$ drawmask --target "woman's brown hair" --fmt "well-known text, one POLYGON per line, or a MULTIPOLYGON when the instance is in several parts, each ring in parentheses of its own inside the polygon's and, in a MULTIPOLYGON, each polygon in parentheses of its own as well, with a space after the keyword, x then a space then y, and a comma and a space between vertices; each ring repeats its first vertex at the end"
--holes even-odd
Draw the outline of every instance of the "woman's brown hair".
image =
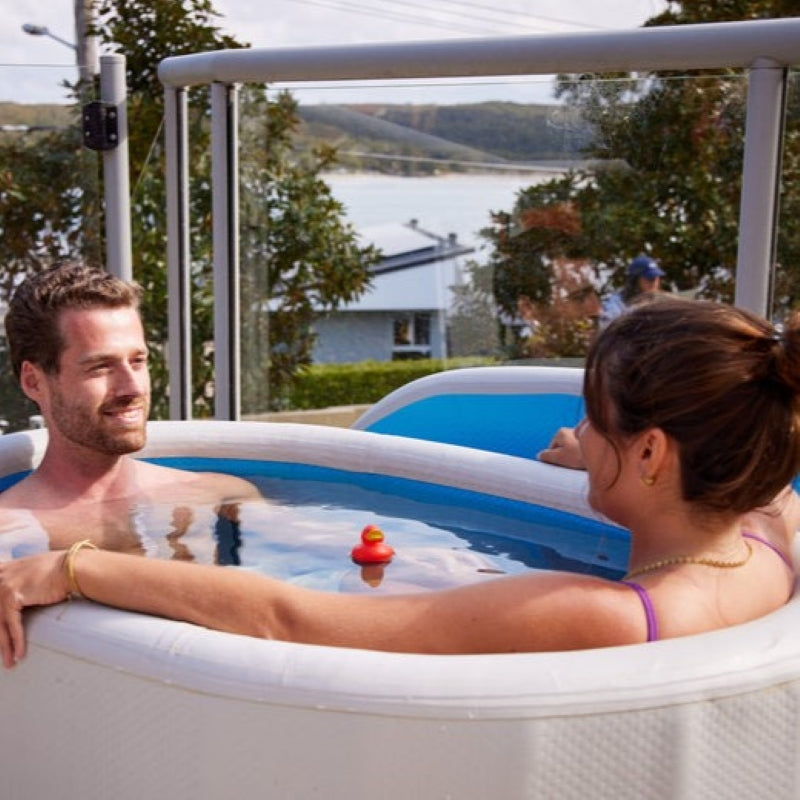
POLYGON ((745 310, 718 303, 675 299, 643 305, 615 320, 595 339, 587 360, 584 389, 588 419, 613 442, 656 426, 676 440, 680 452, 683 498, 707 510, 742 513, 767 504, 800 472, 800 314, 795 313, 782 329, 745 310))

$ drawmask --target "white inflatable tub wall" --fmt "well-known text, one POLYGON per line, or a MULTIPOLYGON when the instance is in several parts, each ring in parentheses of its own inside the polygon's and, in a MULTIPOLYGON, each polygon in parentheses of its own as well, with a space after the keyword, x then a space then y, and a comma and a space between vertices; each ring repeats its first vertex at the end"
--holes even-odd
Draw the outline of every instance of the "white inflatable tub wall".
MULTIPOLYGON (((437 657, 306 646, 236 636, 78 601, 28 613, 29 656, 0 679, 2 796, 6 800, 41 798, 326 798, 632 798, 762 798, 796 800, 800 793, 800 600, 794 599, 784 609, 756 622, 700 636, 636 646, 567 653, 437 657)), ((358 473, 398 475, 551 505, 580 515, 592 514, 584 504, 585 475, 516 456, 374 432, 288 424, 188 422, 152 424, 145 456, 184 455, 320 464, 358 473)), ((13 475, 37 464, 47 432, 34 431, 0 437, 0 475, 13 475)))

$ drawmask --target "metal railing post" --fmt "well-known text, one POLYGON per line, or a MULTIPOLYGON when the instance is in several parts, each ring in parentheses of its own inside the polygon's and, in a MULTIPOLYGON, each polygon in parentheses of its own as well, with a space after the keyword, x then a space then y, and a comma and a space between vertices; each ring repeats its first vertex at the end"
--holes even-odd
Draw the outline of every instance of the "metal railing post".
POLYGON ((169 374, 169 398, 170 418, 174 420, 190 419, 192 410, 191 349, 191 315, 189 221, 187 105, 185 88, 169 88, 165 90, 166 185, 167 195, 167 248, 168 332, 167 363, 169 374))
POLYGON ((240 282, 239 238, 238 143, 238 86, 214 82, 211 87, 212 131, 212 187, 214 303, 214 345, 215 419, 238 420, 240 416, 240 383, 241 379, 239 286, 240 282))
POLYGON ((774 277, 782 140, 784 126, 787 70, 770 59, 758 59, 750 68, 748 85, 744 156, 743 163, 736 276, 735 304, 767 317, 771 311, 774 277))

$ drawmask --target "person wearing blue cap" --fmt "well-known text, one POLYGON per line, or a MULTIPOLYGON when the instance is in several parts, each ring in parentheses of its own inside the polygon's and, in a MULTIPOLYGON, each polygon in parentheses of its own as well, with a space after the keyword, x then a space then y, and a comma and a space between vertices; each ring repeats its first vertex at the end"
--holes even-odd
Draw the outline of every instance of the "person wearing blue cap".
POLYGON ((632 305, 655 295, 660 289, 660 280, 665 274, 654 259, 644 254, 640 254, 628 264, 626 283, 623 288, 615 292, 605 299, 599 320, 601 328, 608 324, 611 320, 626 312, 632 305))

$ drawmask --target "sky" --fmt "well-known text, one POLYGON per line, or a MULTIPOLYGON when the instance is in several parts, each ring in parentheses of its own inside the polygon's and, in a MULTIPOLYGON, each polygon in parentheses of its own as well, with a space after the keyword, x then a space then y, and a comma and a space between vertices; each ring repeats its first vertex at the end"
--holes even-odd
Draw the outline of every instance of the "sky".
MULTIPOLYGON (((213 7, 220 13, 219 26, 240 41, 258 47, 310 46, 411 41, 622 29, 637 27, 666 6, 661 0, 505 0, 499 9, 495 0, 214 0, 213 7)), ((0 100, 27 103, 65 103, 70 99, 60 83, 77 77, 74 54, 69 44, 75 40, 74 0, 0 0, 0 100), (30 36, 21 29, 26 22, 45 27, 63 43, 48 36, 30 36)), ((350 102, 354 91, 326 87, 307 87, 301 91, 300 102, 350 102)), ((545 80, 539 79, 530 102, 535 102, 544 91, 545 80)), ((391 100, 410 102, 402 93, 393 92, 391 100)), ((458 90, 452 90, 450 101, 459 102, 458 90)), ((475 99, 477 90, 473 87, 464 98, 475 99)))

